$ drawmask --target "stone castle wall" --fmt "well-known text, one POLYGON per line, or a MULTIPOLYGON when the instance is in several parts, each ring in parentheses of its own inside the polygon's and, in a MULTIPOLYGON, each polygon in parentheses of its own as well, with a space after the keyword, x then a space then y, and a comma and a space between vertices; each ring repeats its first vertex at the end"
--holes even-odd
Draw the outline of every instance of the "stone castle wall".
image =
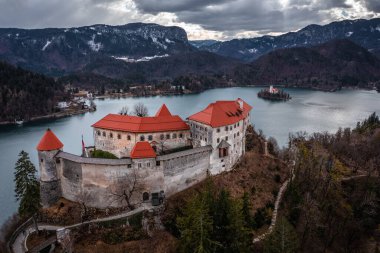
POLYGON ((161 192, 168 196, 185 189, 206 178, 210 163, 211 146, 205 146, 148 159, 110 159, 88 158, 81 157, 64 152, 60 152, 54 157, 54 161, 59 179, 60 196, 72 201, 85 203, 89 206, 101 208, 126 206, 126 202, 122 196, 123 189, 130 189, 135 182, 137 189, 131 196, 131 204, 143 203, 143 194, 146 193, 150 196, 147 201, 151 201, 151 194, 161 192))

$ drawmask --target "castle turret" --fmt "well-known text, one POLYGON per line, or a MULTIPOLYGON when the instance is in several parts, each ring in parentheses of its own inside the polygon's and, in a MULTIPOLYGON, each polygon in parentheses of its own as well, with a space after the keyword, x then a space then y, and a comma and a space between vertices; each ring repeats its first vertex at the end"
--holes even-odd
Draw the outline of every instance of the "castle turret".
POLYGON ((40 183, 41 203, 43 207, 48 207, 57 202, 61 195, 61 187, 56 165, 55 160, 55 155, 63 148, 63 144, 51 130, 47 128, 47 130, 37 146, 39 162, 40 176, 40 183))

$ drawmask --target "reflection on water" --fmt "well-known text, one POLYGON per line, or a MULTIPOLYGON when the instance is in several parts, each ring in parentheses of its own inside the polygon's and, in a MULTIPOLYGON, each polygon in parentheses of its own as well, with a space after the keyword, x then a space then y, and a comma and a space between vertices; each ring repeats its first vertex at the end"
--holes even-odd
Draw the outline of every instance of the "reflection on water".
POLYGON ((85 145, 93 145, 91 125, 108 113, 118 113, 123 106, 128 106, 131 110, 136 102, 142 102, 148 107, 150 114, 154 114, 162 103, 166 103, 171 112, 184 118, 202 109, 210 103, 216 100, 229 100, 241 97, 253 106, 251 120, 257 129, 262 129, 266 135, 275 137, 281 145, 286 145, 289 132, 305 131, 309 132, 322 131, 336 131, 338 127, 354 127, 356 123, 375 111, 380 115, 380 94, 372 91, 357 91, 345 90, 333 93, 329 93, 302 89, 286 89, 292 95, 292 100, 285 102, 274 102, 258 99, 256 94, 261 88, 229 88, 210 90, 202 93, 181 96, 138 98, 127 98, 96 100, 97 108, 96 112, 56 120, 25 124, 24 126, 0 127, 0 224, 17 209, 17 205, 14 200, 13 187, 13 168, 17 158, 17 154, 23 149, 29 153, 33 162, 37 166, 37 154, 35 148, 46 128, 50 127, 64 144, 64 151, 81 154, 81 137, 83 133, 85 145))

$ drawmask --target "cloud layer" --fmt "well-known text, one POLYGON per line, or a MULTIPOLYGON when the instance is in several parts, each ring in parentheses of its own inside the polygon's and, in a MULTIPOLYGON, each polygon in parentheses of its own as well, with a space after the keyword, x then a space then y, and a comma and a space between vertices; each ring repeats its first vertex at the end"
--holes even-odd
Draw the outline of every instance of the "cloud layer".
POLYGON ((191 39, 202 39, 206 38, 225 39, 236 37, 256 36, 263 34, 276 34, 299 29, 311 23, 323 24, 342 19, 365 18, 380 17, 380 0, 331 0, 327 1, 311 0, 174 0, 47 0, 0 0, 0 27, 42 28, 47 27, 70 27, 102 23, 115 25, 133 22, 153 22, 165 25, 178 25, 186 29, 191 39))

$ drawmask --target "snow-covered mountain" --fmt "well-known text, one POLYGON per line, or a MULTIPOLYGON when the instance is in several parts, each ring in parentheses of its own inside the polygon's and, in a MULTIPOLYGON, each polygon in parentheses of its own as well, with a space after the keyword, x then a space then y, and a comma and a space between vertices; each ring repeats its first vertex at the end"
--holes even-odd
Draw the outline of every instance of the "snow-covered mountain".
POLYGON ((263 55, 276 49, 298 47, 308 47, 327 42, 334 39, 348 39, 365 48, 376 55, 380 55, 380 18, 367 20, 363 19, 353 20, 346 20, 332 23, 323 26, 317 25, 310 25, 296 32, 291 32, 278 36, 264 36, 255 38, 241 39, 234 39, 229 41, 213 43, 209 45, 203 45, 199 47, 200 49, 216 53, 220 55, 248 61, 252 61, 263 55))
POLYGON ((125 25, 119 26, 100 25, 72 28, 23 29, 7 28, 0 29, 0 58, 15 65, 39 72, 58 75, 73 71, 79 70, 84 66, 92 62, 92 58, 106 57, 136 59, 148 59, 161 56, 165 56, 192 51, 195 49, 189 44, 185 30, 178 27, 167 27, 154 24, 133 23, 125 25))

